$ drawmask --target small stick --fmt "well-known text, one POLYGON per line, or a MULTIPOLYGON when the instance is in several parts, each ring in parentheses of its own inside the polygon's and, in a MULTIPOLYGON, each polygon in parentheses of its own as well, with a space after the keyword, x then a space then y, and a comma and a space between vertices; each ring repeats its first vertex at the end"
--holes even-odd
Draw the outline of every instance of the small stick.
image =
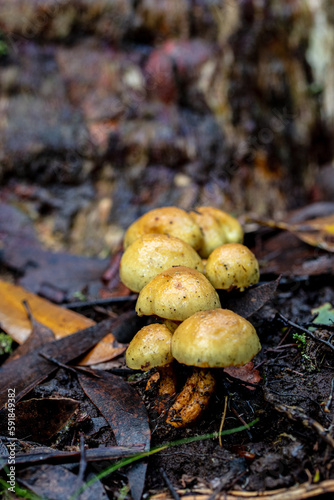
POLYGON ((324 411, 324 412, 329 413, 333 397, 334 387, 334 376, 331 381, 331 387, 330 394, 325 406, 324 411))
POLYGON ((174 499, 175 500, 180 500, 180 496, 179 495, 172 484, 167 475, 162 467, 161 466, 160 471, 165 482, 170 491, 171 494, 174 499))
POLYGON ((62 363, 56 359, 43 353, 39 353, 39 355, 48 361, 53 363, 57 365, 57 366, 67 370, 77 375, 77 372, 80 371, 84 373, 92 376, 96 378, 100 378, 100 376, 91 370, 84 367, 77 366, 76 368, 73 368, 67 365, 62 363))
MULTIPOLYGON (((239 419, 242 424, 246 426, 248 425, 244 419, 240 416, 233 406, 231 406, 231 408, 236 417, 239 419)), ((246 430, 250 439, 252 439, 252 435, 250 431, 247 428, 246 430)))
POLYGON ((138 296, 138 294, 131 294, 133 295, 122 296, 118 296, 106 298, 96 299, 97 300, 87 301, 73 302, 71 303, 63 304, 62 307, 68 309, 77 309, 87 307, 91 307, 99 305, 105 305, 122 302, 132 301, 137 300, 138 296))
POLYGON ((87 466, 86 456, 85 451, 85 447, 84 438, 82 434, 80 436, 80 462, 78 476, 78 482, 83 482, 84 478, 84 476, 87 466))
POLYGON ((278 315, 281 319, 283 322, 300 331, 306 334, 314 340, 314 341, 322 343, 334 351, 334 345, 330 343, 330 342, 323 339, 319 338, 306 328, 299 325, 289 320, 282 315, 282 314, 278 313, 278 315))
POLYGON ((225 399, 225 401, 223 413, 220 425, 219 432, 219 444, 222 448, 223 445, 222 442, 222 438, 221 434, 224 424, 226 416, 227 410, 228 397, 226 394, 225 399))

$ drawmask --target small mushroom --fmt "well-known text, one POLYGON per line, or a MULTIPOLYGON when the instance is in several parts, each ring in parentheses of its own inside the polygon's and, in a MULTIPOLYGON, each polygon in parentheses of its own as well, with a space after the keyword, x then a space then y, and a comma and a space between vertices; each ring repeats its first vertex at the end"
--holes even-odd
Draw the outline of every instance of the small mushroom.
POLYGON ((261 349, 261 345, 255 329, 248 321, 230 310, 218 308, 216 309, 197 312, 180 324, 173 334, 172 343, 172 355, 180 363, 191 366, 197 367, 187 381, 183 389, 168 412, 167 423, 175 427, 182 427, 197 419, 208 405, 210 397, 215 387, 215 380, 212 370, 207 369, 235 366, 242 366, 249 362, 261 349))
POLYGON ((193 248, 186 242, 178 238, 162 234, 147 234, 135 240, 125 251, 121 259, 120 266, 120 277, 122 282, 132 291, 138 292, 158 274, 163 271, 173 266, 185 266, 196 269, 201 272, 204 268, 201 258, 193 248))
POLYGON ((260 277, 259 270, 259 264, 254 254, 244 245, 236 243, 229 243, 216 248, 208 257, 205 267, 205 275, 211 283, 216 289, 231 290, 235 288, 242 291, 247 287, 258 282, 260 277))
POLYGON ((142 327, 142 329, 138 331, 131 341, 126 352, 126 363, 129 368, 146 371, 157 367, 159 378, 156 374, 151 377, 147 383, 146 390, 150 389, 154 382, 158 383, 159 390, 156 407, 160 414, 165 408, 165 400, 171 398, 175 393, 176 382, 172 366, 173 357, 171 353, 171 346, 172 332, 164 325, 156 323, 142 327))
POLYGON ((203 234, 203 239, 201 247, 198 249, 198 253, 204 258, 207 258, 214 249, 225 243, 242 243, 244 235, 242 227, 236 218, 221 210, 210 206, 201 206, 190 212, 190 215, 200 227, 203 234))
POLYGON ((143 288, 140 293, 136 305, 136 311, 139 316, 148 315, 154 315, 174 321, 182 321, 198 311, 221 307, 219 297, 216 291, 206 277, 197 270, 182 266, 178 266, 166 270, 160 273, 143 288))
POLYGON ((195 250, 201 246, 203 236, 201 230, 198 225, 190 216, 187 212, 177 207, 170 206, 154 209, 148 212, 135 221, 126 231, 123 244, 125 249, 137 239, 145 234, 150 234, 154 233, 161 234, 165 234, 179 238, 192 246, 195 250))

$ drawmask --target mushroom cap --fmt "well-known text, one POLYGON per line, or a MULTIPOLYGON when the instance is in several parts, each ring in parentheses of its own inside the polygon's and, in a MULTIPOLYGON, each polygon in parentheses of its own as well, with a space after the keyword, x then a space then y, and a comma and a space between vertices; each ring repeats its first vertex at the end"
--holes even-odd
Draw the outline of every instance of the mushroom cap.
POLYGON ((190 215, 197 224, 198 224, 202 231, 203 235, 202 245, 198 250, 199 255, 204 258, 207 258, 214 249, 223 244, 227 242, 227 237, 225 231, 224 223, 219 219, 215 215, 212 211, 211 207, 198 207, 193 211, 189 212, 190 215))
POLYGON ((229 243, 216 248, 210 255, 207 260, 205 268, 205 274, 208 279, 216 289, 220 289, 229 290, 234 288, 243 289, 258 282, 260 278, 258 261, 252 252, 244 245, 236 243, 229 243))
POLYGON ((123 245, 125 249, 137 239, 145 234, 149 234, 153 233, 164 234, 177 237, 186 242, 195 249, 199 248, 201 244, 203 236, 198 224, 194 221, 186 211, 177 207, 171 206, 154 209, 148 212, 131 224, 125 233, 123 245))
MULTIPOLYGON (((241 225, 237 219, 224 211, 221 210, 214 207, 206 206, 198 207, 194 210, 202 215, 204 227, 202 228, 199 216, 195 219, 202 229, 204 233, 204 239, 206 239, 205 228, 207 225, 210 229, 210 217, 217 221, 220 231, 223 231, 225 240, 219 244, 228 243, 242 243, 244 238, 244 234, 243 229, 241 225)), ((208 241, 213 241, 218 240, 217 235, 214 240, 212 236, 216 230, 216 225, 211 225, 212 229, 208 235, 208 241)), ((220 245, 216 245, 216 247, 220 245)))
POLYGON ((219 308, 211 310, 197 312, 180 324, 173 334, 172 343, 172 355, 179 362, 187 365, 205 368, 214 367, 242 366, 251 360, 261 350, 261 345, 255 329, 246 319, 229 310, 219 308))
POLYGON ((136 334, 131 341, 126 352, 126 363, 129 368, 138 369, 145 371, 150 370, 151 368, 163 366, 172 362, 173 358, 171 352, 171 346, 172 332, 164 325, 156 323, 145 326, 140 330, 136 334))
POLYGON ((182 321, 198 311, 203 310, 221 307, 219 297, 216 291, 205 276, 197 270, 182 266, 178 266, 165 270, 159 274, 140 291, 136 306, 136 311, 139 316, 146 315, 156 315, 162 318, 177 321, 182 321))
POLYGON ((169 267, 181 265, 196 269, 202 273, 204 268, 201 258, 191 246, 179 238, 162 234, 147 234, 135 240, 125 251, 120 262, 120 277, 122 282, 132 291, 138 292, 158 274, 169 267))

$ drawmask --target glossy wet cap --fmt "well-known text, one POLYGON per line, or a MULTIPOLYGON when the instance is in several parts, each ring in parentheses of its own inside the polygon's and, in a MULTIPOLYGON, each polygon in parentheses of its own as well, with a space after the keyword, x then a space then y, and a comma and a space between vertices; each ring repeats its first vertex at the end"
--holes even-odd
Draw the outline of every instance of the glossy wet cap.
POLYGON ((234 288, 243 290, 249 286, 257 283, 260 278, 258 261, 253 253, 244 245, 235 243, 231 243, 220 246, 213 251, 208 258, 205 267, 205 275, 216 289, 230 290, 234 288))
POLYGON ((126 355, 126 363, 129 368, 146 371, 152 368, 163 366, 172 362, 173 358, 171 352, 171 346, 172 332, 164 325, 156 323, 145 326, 137 332, 127 348, 126 355))
POLYGON ((217 208, 208 206, 197 207, 193 212, 189 213, 201 228, 204 236, 202 246, 198 251, 202 257, 208 257, 213 250, 224 243, 242 243, 244 238, 244 233, 241 225, 237 219, 226 212, 217 208))
POLYGON ((227 242, 227 237, 225 232, 224 225, 212 212, 211 207, 197 207, 194 211, 188 212, 193 219, 200 227, 202 231, 203 235, 202 245, 198 250, 198 252, 202 258, 207 258, 214 249, 223 244, 227 242))
POLYGON ((236 366, 241 366, 249 362, 261 349, 261 345, 255 329, 252 324, 245 319, 230 310, 217 308, 212 310, 202 311, 196 313, 181 323, 179 327, 174 332, 172 340, 172 355, 179 362, 183 364, 205 368, 236 366))
POLYGON ((168 269, 159 274, 143 288, 139 295, 136 306, 136 311, 139 316, 146 315, 156 315, 162 318, 177 321, 182 321, 198 311, 203 310, 221 307, 219 298, 216 291, 205 276, 197 270, 182 266, 168 269))
POLYGON ((203 235, 198 225, 190 216, 187 212, 180 208, 171 206, 154 209, 148 212, 134 222, 126 231, 123 244, 125 249, 137 239, 145 234, 150 234, 154 233, 170 235, 181 239, 187 243, 195 249, 201 246, 203 235))
POLYGON ((196 269, 202 273, 204 267, 201 258, 191 246, 182 240, 178 238, 162 234, 147 234, 137 239, 127 248, 122 257, 120 264, 120 277, 122 282, 132 291, 138 292, 158 274, 163 271, 173 266, 185 266, 196 269))

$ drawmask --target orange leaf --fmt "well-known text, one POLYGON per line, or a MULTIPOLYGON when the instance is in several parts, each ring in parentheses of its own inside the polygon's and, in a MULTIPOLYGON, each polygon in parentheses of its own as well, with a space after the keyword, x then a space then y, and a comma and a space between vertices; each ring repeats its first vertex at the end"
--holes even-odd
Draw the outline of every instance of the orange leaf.
MULTIPOLYGON (((0 280, 0 324, 2 329, 15 340, 18 344, 22 344, 29 336, 32 331, 32 326, 22 302, 25 300, 29 305, 35 320, 51 329, 57 339, 71 334, 95 324, 94 321, 78 313, 61 307, 26 290, 19 286, 6 282, 0 280)), ((100 363, 113 358, 123 353, 125 349, 125 347, 117 343, 115 337, 110 333, 87 354, 80 364, 88 365, 100 363)))

